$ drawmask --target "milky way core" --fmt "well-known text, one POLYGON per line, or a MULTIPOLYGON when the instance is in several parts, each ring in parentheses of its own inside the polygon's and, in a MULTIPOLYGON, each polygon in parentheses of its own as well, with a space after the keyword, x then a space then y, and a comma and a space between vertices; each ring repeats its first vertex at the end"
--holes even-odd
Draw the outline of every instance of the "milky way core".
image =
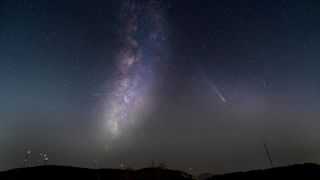
POLYGON ((125 1, 122 6, 122 9, 120 13, 120 19, 122 23, 122 28, 119 34, 121 38, 122 44, 117 57, 116 74, 113 80, 113 89, 108 98, 106 110, 104 117, 106 122, 107 130, 111 137, 115 138, 119 136, 124 132, 137 125, 137 122, 143 119, 143 115, 147 114, 152 106, 154 94, 153 91, 154 84, 157 83, 157 74, 155 71, 155 66, 161 62, 161 51, 162 41, 165 40, 163 31, 163 15, 161 9, 161 3, 157 1, 148 1, 147 3, 139 1, 125 1))

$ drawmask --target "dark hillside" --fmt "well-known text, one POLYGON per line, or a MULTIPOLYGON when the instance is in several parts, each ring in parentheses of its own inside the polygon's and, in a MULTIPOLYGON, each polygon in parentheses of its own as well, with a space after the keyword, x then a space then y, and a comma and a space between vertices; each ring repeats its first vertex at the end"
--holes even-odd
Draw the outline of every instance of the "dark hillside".
POLYGON ((257 179, 261 180, 262 179, 269 179, 267 180, 274 179, 297 179, 295 178, 301 179, 320 178, 320 165, 315 164, 311 163, 306 163, 304 164, 298 164, 284 167, 280 167, 263 170, 256 170, 245 172, 239 172, 221 175, 216 175, 206 179, 207 180, 219 180, 240 179, 247 179, 245 180, 251 179, 249 180, 257 179))
POLYGON ((60 179, 77 180, 151 180, 191 180, 195 178, 188 174, 181 171, 172 170, 157 168, 148 168, 137 170, 106 169, 91 169, 71 167, 57 166, 40 166, 38 167, 33 167, 16 169, 5 171, 0 173, 0 180, 15 180, 19 179, 38 180, 56 180, 60 179))

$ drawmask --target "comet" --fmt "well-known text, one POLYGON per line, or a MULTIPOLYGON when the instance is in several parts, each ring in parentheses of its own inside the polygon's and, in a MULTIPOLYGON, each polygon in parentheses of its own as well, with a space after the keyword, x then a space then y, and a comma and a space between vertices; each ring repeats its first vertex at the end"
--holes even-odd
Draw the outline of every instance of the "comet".
POLYGON ((211 88, 218 96, 221 100, 221 101, 226 102, 226 100, 218 89, 216 88, 212 82, 208 80, 208 83, 211 88))
POLYGON ((207 84, 208 84, 215 94, 217 94, 217 95, 222 102, 226 103, 226 100, 222 94, 219 90, 206 75, 203 74, 203 78, 204 78, 207 84))

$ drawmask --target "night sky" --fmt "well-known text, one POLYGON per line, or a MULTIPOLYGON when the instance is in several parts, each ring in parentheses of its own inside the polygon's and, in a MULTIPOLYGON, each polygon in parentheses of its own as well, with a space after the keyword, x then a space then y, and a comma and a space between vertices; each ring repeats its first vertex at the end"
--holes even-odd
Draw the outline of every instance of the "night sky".
POLYGON ((193 174, 205 172, 221 173, 270 167, 263 145, 265 141, 276 166, 307 162, 320 163, 320 3, 316 0, 173 0, 167 1, 151 0, 0 0, 0 170, 22 167, 26 151, 31 150, 26 166, 43 165, 43 158, 40 153, 47 154, 49 164, 65 165, 95 168, 122 168, 128 166, 135 168, 151 166, 152 162, 165 161, 168 168, 183 170, 193 174))

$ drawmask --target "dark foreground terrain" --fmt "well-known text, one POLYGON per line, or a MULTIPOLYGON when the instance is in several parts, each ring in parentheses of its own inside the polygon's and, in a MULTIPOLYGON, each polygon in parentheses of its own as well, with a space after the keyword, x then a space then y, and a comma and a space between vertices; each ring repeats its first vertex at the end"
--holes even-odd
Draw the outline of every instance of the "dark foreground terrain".
POLYGON ((33 180, 87 180, 192 180, 196 178, 188 174, 181 171, 171 170, 159 168, 146 168, 138 170, 107 169, 91 169, 71 167, 55 166, 39 166, 37 167, 33 167, 16 169, 5 171, 0 173, 0 180, 20 180, 24 179, 33 180))
POLYGON ((303 164, 298 164, 284 167, 280 167, 263 170, 256 170, 244 172, 239 172, 221 175, 216 175, 205 179, 208 180, 226 180, 233 179, 260 180, 269 179, 267 180, 276 179, 301 179, 305 180, 310 179, 320 179, 320 165, 311 163, 307 163, 303 164))
MULTIPOLYGON (((38 167, 33 167, 16 169, 0 172, 0 180, 18 180, 22 179, 35 180, 60 180, 64 179, 71 180, 194 180, 197 179, 193 176, 181 171, 171 170, 159 168, 146 168, 138 170, 105 169, 91 169, 71 167, 55 166, 40 166, 38 167)), ((239 172, 221 175, 216 175, 204 178, 199 178, 199 180, 208 180, 247 179, 260 179, 290 179, 320 179, 320 165, 309 163, 305 164, 301 164, 284 167, 273 168, 264 170, 256 170, 245 172, 239 172)))

